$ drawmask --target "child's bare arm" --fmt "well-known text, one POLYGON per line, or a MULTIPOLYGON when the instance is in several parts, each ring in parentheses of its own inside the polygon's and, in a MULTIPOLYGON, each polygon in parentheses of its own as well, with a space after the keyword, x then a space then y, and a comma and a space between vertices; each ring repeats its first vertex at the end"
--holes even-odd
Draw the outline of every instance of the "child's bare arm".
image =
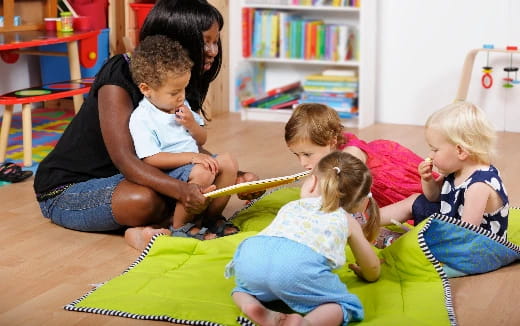
POLYGON ((461 219, 466 222, 478 226, 482 223, 484 213, 495 211, 504 205, 502 201, 496 192, 488 185, 482 182, 478 182, 473 184, 466 190, 464 198, 464 207, 461 219))
POLYGON ((371 245, 365 237, 360 224, 349 214, 348 218, 349 222, 349 229, 350 235, 348 241, 349 246, 350 246, 356 260, 356 263, 348 266, 360 277, 370 282, 376 281, 380 275, 380 261, 373 249, 371 245))
POLYGON ((215 174, 218 173, 218 164, 217 160, 213 157, 207 154, 186 152, 180 153, 175 153, 161 152, 142 159, 146 163, 163 170, 173 169, 190 163, 197 164, 201 164, 211 171, 215 174))
POLYGON ((191 135, 195 140, 198 146, 204 145, 207 140, 207 130, 196 121, 190 109, 185 106, 180 106, 176 111, 176 121, 185 127, 189 131, 191 135))

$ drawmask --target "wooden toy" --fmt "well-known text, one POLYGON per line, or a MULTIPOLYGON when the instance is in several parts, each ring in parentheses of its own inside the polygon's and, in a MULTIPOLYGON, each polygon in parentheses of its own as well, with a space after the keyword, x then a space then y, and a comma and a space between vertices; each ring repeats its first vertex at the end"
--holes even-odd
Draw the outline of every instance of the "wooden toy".
MULTIPOLYGON (((483 69, 483 73, 484 73, 481 79, 481 83, 483 87, 487 89, 491 88, 491 87, 493 83, 493 78, 491 74, 491 73, 493 69, 494 68, 489 65, 489 51, 487 51, 486 54, 486 66, 482 67, 483 69)), ((484 44, 483 47, 485 49, 493 49, 495 45, 489 44, 484 44)))
MULTIPOLYGON (((516 77, 514 79, 509 76, 506 77, 510 79, 505 82, 512 84, 511 85, 515 84, 520 83, 516 78, 518 68, 512 66, 512 55, 520 52, 516 46, 509 46, 505 49, 501 49, 491 48, 487 48, 479 48, 470 50, 467 54, 463 66, 461 78, 459 83, 459 87, 456 94, 455 101, 464 101, 467 97, 469 86, 471 80, 471 76, 473 71, 474 63, 476 55, 480 52, 497 53, 507 53, 510 57, 510 65, 508 68, 509 73, 514 72, 516 77), (509 68, 513 68, 512 70, 509 68)), ((484 80, 489 87, 482 85, 486 88, 492 87, 489 84, 490 81, 492 85, 492 79, 491 75, 484 80)), ((485 66, 489 68, 489 65, 485 66)))
MULTIPOLYGON (((516 80, 510 77, 510 73, 513 72, 515 73, 515 77, 518 71, 518 67, 513 67, 512 65, 512 61, 513 53, 511 53, 510 56, 510 61, 509 66, 504 68, 504 72, 505 70, 508 76, 502 79, 506 82, 503 85, 503 87, 508 88, 512 88, 513 86, 513 81, 515 81, 516 80)), ((516 51, 519 49, 515 46, 507 46, 506 49, 508 51, 516 51)))

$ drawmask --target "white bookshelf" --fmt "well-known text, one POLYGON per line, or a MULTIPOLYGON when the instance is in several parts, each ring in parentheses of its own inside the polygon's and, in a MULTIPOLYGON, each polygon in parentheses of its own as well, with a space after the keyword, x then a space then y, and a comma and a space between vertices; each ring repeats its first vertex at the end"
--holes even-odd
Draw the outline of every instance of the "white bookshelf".
POLYGON ((291 114, 290 110, 278 110, 243 108, 236 104, 237 93, 236 88, 237 73, 242 65, 263 63, 265 67, 265 88, 270 89, 288 84, 297 80, 302 80, 307 75, 318 73, 326 69, 355 69, 359 77, 359 96, 358 103, 359 113, 357 118, 344 120, 344 124, 351 127, 364 128, 374 123, 375 98, 376 32, 376 22, 377 0, 362 0, 362 8, 320 6, 280 5, 268 3, 273 1, 230 0, 230 11, 228 20, 231 44, 229 56, 230 60, 230 111, 241 112, 242 119, 286 122, 291 114), (261 9, 276 9, 296 13, 306 17, 319 18, 326 21, 345 22, 358 28, 359 60, 341 61, 308 60, 300 59, 254 58, 242 58, 242 15, 240 10, 244 7, 251 7, 261 9))

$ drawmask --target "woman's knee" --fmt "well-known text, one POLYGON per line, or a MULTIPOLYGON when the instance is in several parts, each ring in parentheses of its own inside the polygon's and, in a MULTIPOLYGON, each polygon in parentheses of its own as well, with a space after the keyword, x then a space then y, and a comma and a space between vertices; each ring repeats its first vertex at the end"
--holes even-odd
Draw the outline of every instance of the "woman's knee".
POLYGON ((150 188, 123 181, 115 189, 112 200, 112 206, 114 217, 120 224, 130 226, 150 225, 159 222, 165 218, 167 208, 165 198, 150 188))

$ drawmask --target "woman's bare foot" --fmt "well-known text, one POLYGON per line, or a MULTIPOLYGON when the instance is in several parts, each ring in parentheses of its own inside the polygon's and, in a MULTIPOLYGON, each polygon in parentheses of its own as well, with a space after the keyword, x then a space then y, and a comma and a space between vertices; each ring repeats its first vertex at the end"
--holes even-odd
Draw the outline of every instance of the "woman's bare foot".
POLYGON ((248 303, 243 306, 243 311, 251 320, 259 325, 264 326, 297 326, 310 325, 304 319, 301 315, 295 313, 291 314, 286 314, 268 309, 259 303, 248 303))
POLYGON ((141 251, 144 250, 152 238, 154 236, 158 234, 170 234, 171 232, 167 229, 163 228, 159 229, 155 229, 149 226, 145 227, 138 227, 128 228, 125 232, 124 238, 128 245, 132 247, 141 251))

